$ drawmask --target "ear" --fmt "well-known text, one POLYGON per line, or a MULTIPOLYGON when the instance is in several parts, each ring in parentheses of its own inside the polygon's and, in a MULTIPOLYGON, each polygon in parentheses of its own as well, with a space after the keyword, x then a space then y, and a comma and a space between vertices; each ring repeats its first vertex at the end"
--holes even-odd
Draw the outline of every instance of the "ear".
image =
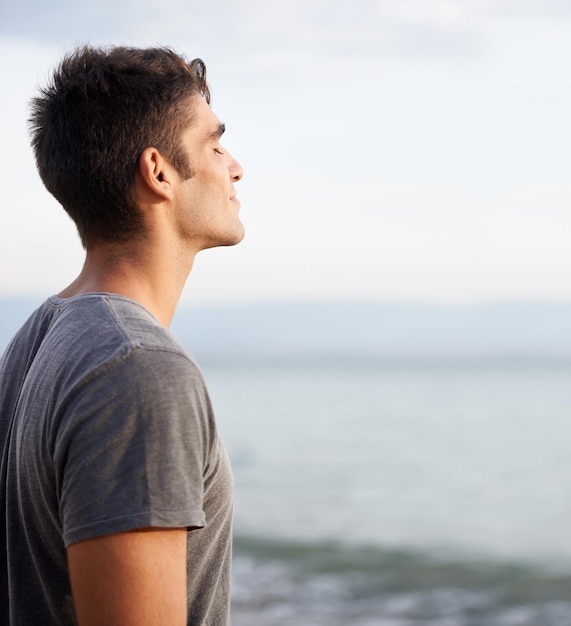
POLYGON ((173 197, 173 189, 172 185, 175 174, 174 168, 161 154, 155 147, 149 147, 144 150, 139 158, 138 171, 138 175, 141 185, 140 191, 146 196, 151 195, 163 200, 171 200, 173 197))

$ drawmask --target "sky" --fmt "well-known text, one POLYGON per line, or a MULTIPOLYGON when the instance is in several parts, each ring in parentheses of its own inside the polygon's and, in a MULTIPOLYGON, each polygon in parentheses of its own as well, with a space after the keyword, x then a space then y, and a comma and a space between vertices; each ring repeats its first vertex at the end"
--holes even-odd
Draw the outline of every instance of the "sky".
POLYGON ((164 0, 158 5, 147 0, 23 1, 0 7, 0 70, 3 78, 0 105, 0 167, 4 182, 0 212, 0 296, 48 296, 75 279, 84 255, 71 220, 44 189, 36 172, 27 129, 28 102, 64 53, 79 44, 169 45, 187 56, 204 58, 213 95, 212 107, 228 128, 223 142, 244 167, 244 179, 237 184, 247 236, 238 247, 200 252, 182 297, 182 303, 212 304, 308 300, 382 300, 456 305, 497 300, 571 300, 571 121, 571 3, 563 0, 164 0))

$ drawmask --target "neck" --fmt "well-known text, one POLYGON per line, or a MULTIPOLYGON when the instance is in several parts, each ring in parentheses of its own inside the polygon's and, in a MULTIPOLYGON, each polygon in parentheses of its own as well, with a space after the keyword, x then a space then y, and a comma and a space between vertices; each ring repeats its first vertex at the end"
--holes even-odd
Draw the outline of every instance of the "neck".
POLYGON ((149 310, 163 326, 169 327, 186 280, 192 268, 195 255, 165 247, 145 240, 136 244, 122 245, 104 243, 92 246, 87 252, 83 268, 76 280, 58 295, 63 298, 90 293, 106 292, 127 297, 137 302, 149 310))

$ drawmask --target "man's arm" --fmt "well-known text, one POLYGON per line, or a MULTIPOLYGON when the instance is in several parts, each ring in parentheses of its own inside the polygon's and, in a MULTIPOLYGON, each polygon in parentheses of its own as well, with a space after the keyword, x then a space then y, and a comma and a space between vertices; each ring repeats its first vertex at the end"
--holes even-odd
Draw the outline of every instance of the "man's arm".
POLYGON ((83 541, 71 545, 68 549, 69 568, 73 597, 79 624, 85 626, 185 626, 187 619, 186 568, 186 529, 147 528, 83 541))

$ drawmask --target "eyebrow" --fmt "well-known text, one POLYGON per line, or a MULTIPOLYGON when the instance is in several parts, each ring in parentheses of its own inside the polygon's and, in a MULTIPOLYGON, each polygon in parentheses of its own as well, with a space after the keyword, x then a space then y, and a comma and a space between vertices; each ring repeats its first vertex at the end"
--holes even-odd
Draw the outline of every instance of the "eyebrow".
POLYGON ((226 129, 225 124, 221 123, 220 123, 217 128, 208 135, 210 139, 216 139, 214 140, 220 139, 220 138, 224 133, 226 129))

